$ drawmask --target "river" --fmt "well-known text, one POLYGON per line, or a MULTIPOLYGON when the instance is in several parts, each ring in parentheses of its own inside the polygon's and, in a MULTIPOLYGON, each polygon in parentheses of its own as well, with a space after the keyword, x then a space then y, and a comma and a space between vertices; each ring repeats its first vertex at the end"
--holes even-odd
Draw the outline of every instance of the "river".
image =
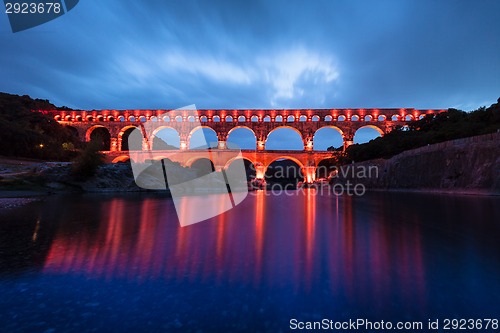
MULTIPOLYGON (((0 332, 83 332, 88 331, 133 332, 285 332, 290 330, 290 321, 319 321, 325 319, 341 322, 361 318, 372 321, 419 321, 428 326, 428 320, 440 320, 441 329, 445 319, 500 318, 500 198, 413 193, 370 192, 360 197, 317 195, 312 189, 278 195, 262 191, 253 192, 237 207, 213 219, 180 228, 172 199, 152 195, 75 195, 55 196, 18 208, 0 212, 0 332)), ((195 211, 204 207, 188 207, 195 211)))

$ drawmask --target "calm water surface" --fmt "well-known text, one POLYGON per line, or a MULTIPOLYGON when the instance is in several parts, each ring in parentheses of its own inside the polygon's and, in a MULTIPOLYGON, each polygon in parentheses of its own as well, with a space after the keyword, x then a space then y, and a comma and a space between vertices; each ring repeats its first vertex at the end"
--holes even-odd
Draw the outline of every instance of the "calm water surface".
MULTIPOLYGON (((500 198, 484 197, 390 193, 369 193, 362 197, 315 196, 313 192, 303 192, 293 196, 271 196, 262 191, 253 193, 238 207, 216 218, 184 228, 179 227, 172 201, 167 198, 137 195, 117 196, 96 195, 52 197, 19 209, 0 212, 0 332, 74 332, 95 331, 118 332, 166 332, 289 331, 289 319, 312 321, 326 318, 338 321, 361 318, 390 321, 406 320, 423 321, 439 318, 500 318, 500 198)), ((204 207, 189 207, 198 210, 204 207)))

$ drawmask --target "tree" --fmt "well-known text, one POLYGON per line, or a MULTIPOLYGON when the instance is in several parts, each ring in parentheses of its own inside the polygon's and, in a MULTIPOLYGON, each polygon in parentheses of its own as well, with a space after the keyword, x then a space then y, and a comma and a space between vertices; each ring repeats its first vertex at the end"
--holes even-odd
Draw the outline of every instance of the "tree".
POLYGON ((81 153, 73 162, 72 169, 72 173, 76 180, 85 180, 91 177, 96 173, 97 169, 100 165, 104 164, 104 156, 100 152, 100 148, 99 143, 90 141, 87 146, 81 153))

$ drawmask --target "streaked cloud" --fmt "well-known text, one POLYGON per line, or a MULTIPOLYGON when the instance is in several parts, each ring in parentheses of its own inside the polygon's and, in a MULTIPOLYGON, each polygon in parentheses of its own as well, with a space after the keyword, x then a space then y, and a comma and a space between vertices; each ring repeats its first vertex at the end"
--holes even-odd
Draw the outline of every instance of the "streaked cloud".
POLYGON ((500 1, 486 0, 477 3, 461 0, 439 2, 408 0, 399 2, 389 1, 255 1, 247 2, 221 1, 212 2, 151 0, 142 2, 126 0, 109 0, 104 2, 82 2, 67 15, 37 28, 16 34, 11 34, 6 15, 0 15, 0 38, 2 45, 0 56, 0 91, 51 99, 56 104, 79 108, 173 108, 194 103, 201 108, 252 108, 395 107, 440 108, 459 106, 472 109, 495 102, 500 90, 500 38, 500 22, 495 15, 500 9, 500 1))

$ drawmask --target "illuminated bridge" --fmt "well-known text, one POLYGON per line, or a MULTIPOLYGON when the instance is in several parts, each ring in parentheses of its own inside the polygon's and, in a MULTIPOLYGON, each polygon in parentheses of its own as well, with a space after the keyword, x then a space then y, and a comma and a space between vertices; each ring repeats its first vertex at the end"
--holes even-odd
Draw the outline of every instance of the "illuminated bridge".
POLYGON ((197 153, 191 146, 191 136, 203 127, 213 130, 217 137, 217 149, 211 150, 210 156, 216 170, 226 169, 231 162, 230 154, 224 154, 228 149, 228 138, 234 130, 241 128, 249 130, 255 138, 256 150, 242 150, 242 157, 252 163, 257 171, 257 177, 261 178, 271 163, 280 159, 288 159, 294 161, 303 169, 307 182, 314 181, 317 165, 323 160, 333 157, 335 152, 314 150, 314 139, 318 130, 325 128, 332 128, 342 135, 344 149, 353 143, 354 136, 360 128, 373 128, 383 136, 398 126, 406 126, 408 122, 422 118, 427 114, 437 114, 446 110, 419 110, 411 108, 391 109, 307 109, 261 110, 246 109, 230 110, 198 110, 193 116, 193 111, 183 110, 61 110, 41 111, 77 133, 80 138, 88 142, 92 140, 97 133, 104 138, 104 152, 108 162, 126 161, 132 157, 139 160, 148 158, 150 151, 155 150, 155 158, 169 158, 186 166, 191 166, 196 159, 197 153), (303 150, 271 151, 266 149, 266 143, 271 133, 280 128, 289 128, 296 132, 303 141, 303 150), (179 140, 179 150, 158 150, 154 145, 155 138, 163 129, 170 129, 177 132, 179 140), (143 134, 142 147, 128 147, 128 138, 134 129, 140 129, 143 134), (147 124, 154 124, 154 130, 146 131, 147 124))

